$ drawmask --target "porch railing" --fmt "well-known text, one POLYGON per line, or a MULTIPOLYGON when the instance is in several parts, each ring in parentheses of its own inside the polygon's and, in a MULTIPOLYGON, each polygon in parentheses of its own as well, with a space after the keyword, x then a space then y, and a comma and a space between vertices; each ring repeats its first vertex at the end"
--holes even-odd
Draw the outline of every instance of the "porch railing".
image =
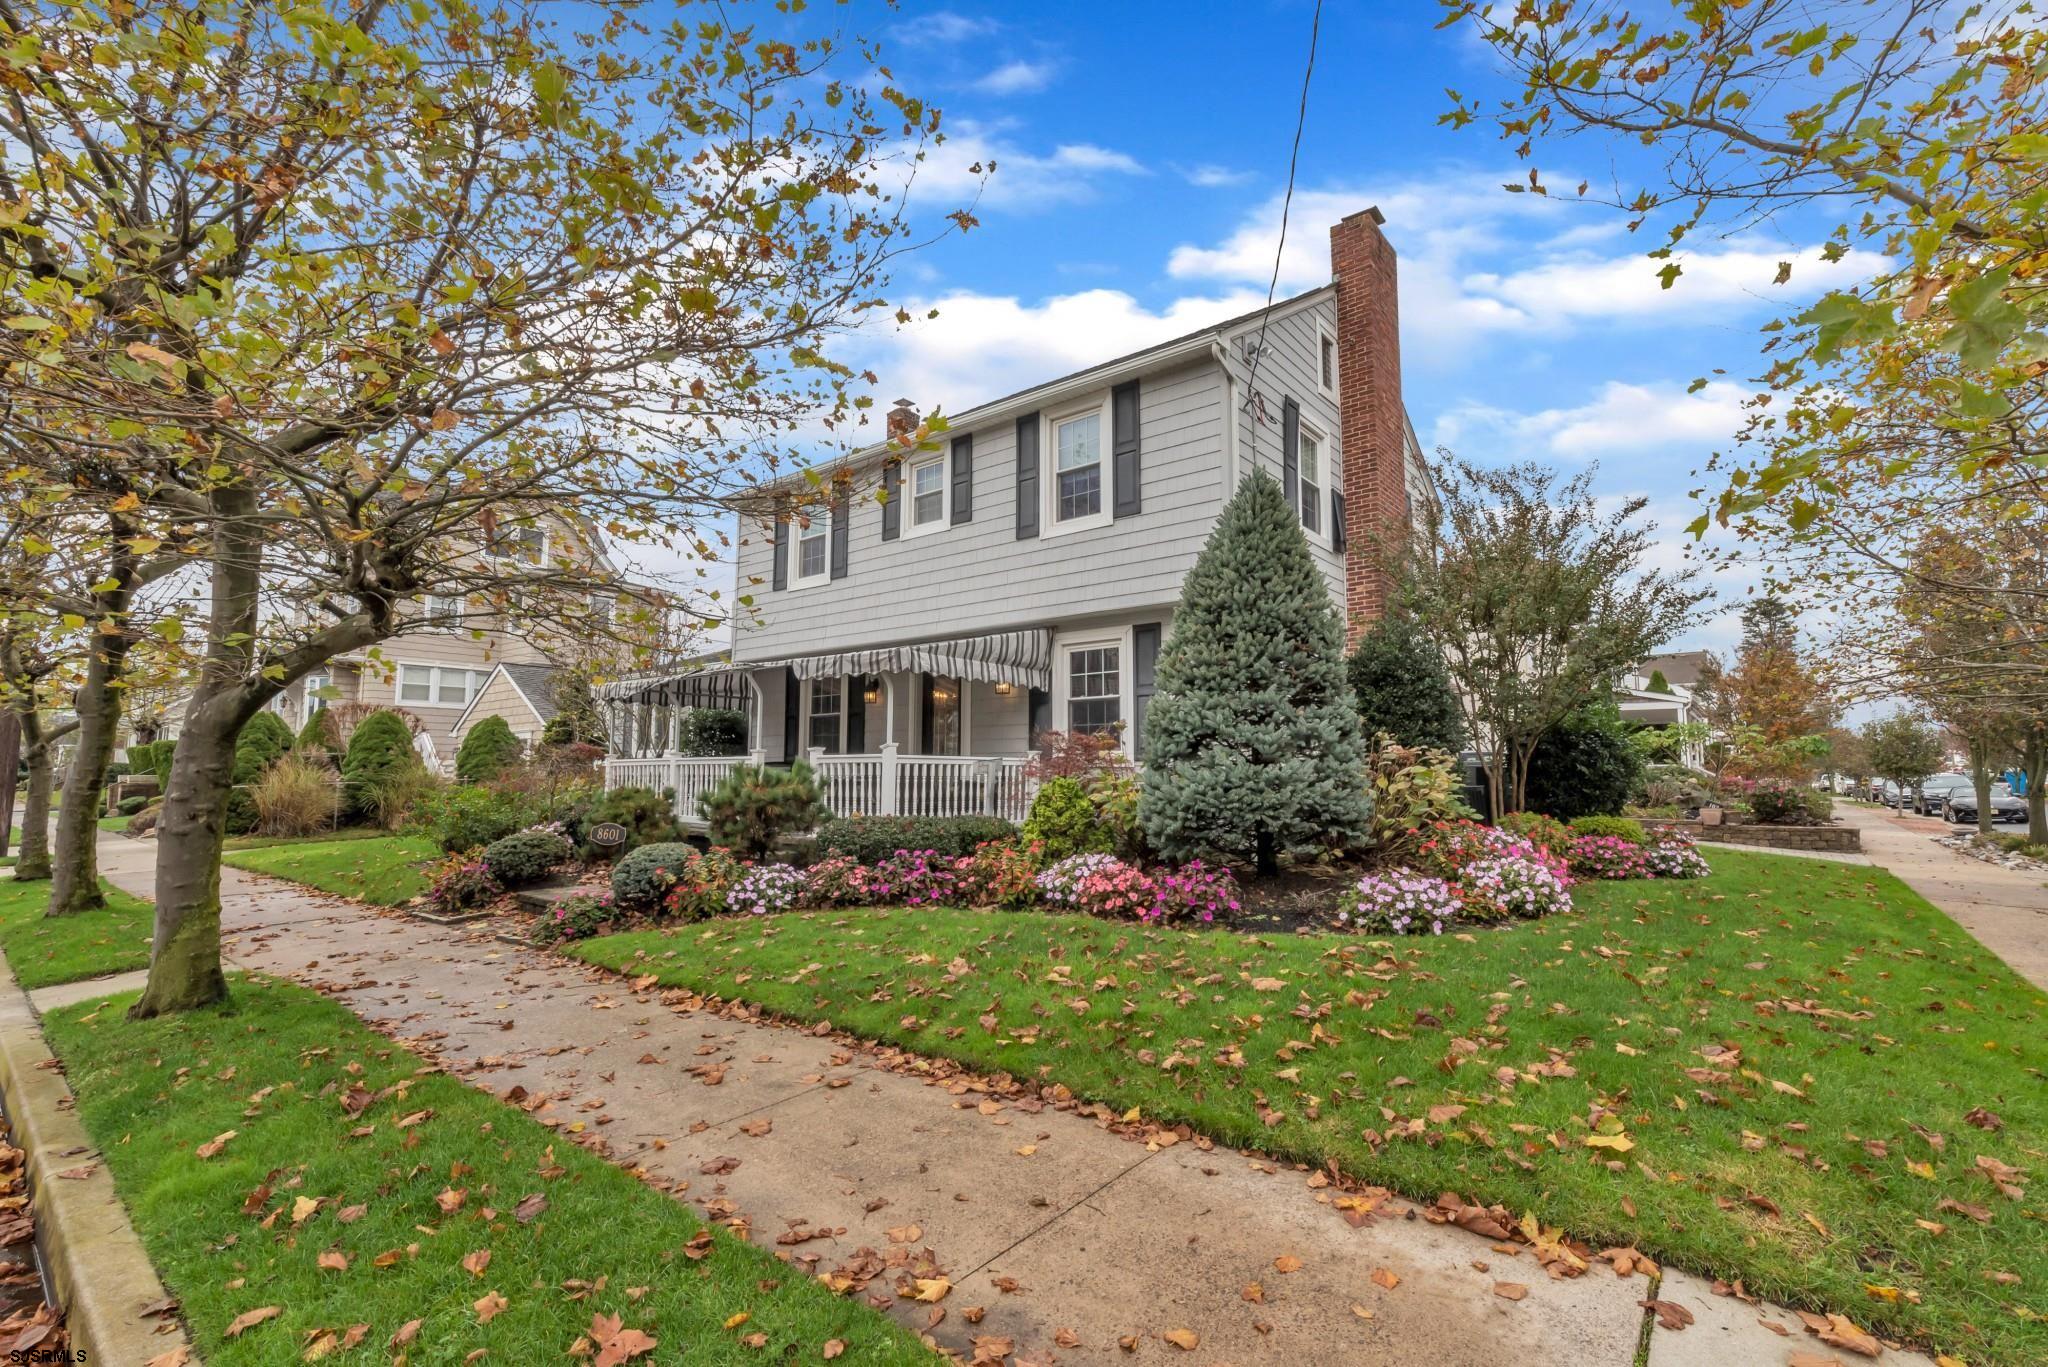
MULTIPOLYGON (((874 815, 927 817, 990 815, 1021 823, 1028 811, 1031 794, 1023 757, 902 756, 893 745, 885 744, 879 754, 830 755, 814 750, 808 757, 823 787, 825 804, 836 815, 874 815)), ((674 791, 674 811, 680 821, 698 822, 698 799, 739 767, 765 762, 764 754, 743 757, 707 758, 660 757, 606 760, 604 768, 606 789, 632 786, 674 791)))

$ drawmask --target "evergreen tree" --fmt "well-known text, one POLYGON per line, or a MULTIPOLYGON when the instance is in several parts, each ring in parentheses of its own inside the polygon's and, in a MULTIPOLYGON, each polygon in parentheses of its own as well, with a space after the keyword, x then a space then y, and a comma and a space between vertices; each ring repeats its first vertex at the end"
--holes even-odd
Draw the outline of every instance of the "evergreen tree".
POLYGON ((1384 732, 1402 746, 1435 748, 1454 753, 1464 748, 1468 732, 1441 656, 1434 644, 1405 615, 1389 612, 1361 637, 1348 663, 1349 680, 1357 701, 1363 732, 1368 741, 1384 732))
POLYGON ((296 748, 310 756, 331 758, 337 750, 332 720, 325 707, 308 714, 297 736, 296 748))
POLYGON ((482 719, 469 729, 459 746, 456 761, 456 778, 463 783, 479 783, 494 777, 509 765, 517 761, 523 749, 522 744, 502 716, 492 715, 482 719))
POLYGON ((287 724, 274 712, 266 709, 255 714, 243 727, 236 740, 232 788, 226 805, 225 828, 228 834, 245 834, 255 828, 257 813, 249 788, 272 763, 292 747, 294 736, 287 724))
POLYGON ((349 817, 356 820, 379 818, 385 794, 420 764, 408 726, 395 712, 379 709, 364 719, 351 735, 342 766, 344 800, 349 817))
POLYGON ((1672 694, 1672 689, 1667 678, 1660 669, 1654 669, 1650 677, 1647 691, 1660 694, 1672 694))
POLYGON ((1185 583, 1171 634, 1158 661, 1156 689, 1144 721, 1144 774, 1139 816, 1151 845, 1169 858, 1253 859, 1261 873, 1274 873, 1282 850, 1347 845, 1364 837, 1368 822, 1362 736, 1341 653, 1342 625, 1300 527, 1276 481, 1256 473, 1231 498, 1185 583))

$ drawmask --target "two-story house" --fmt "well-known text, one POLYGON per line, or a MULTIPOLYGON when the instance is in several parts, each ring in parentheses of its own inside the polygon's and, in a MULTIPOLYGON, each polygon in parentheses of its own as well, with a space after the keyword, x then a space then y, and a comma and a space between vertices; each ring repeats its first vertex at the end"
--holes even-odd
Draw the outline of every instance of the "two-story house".
MULTIPOLYGON (((1024 763, 1043 731, 1114 732, 1133 756, 1140 755, 1156 663, 1187 576, 1230 494, 1255 469, 1279 480, 1354 637, 1381 611, 1386 591, 1370 551, 1380 528, 1413 521, 1429 480, 1401 401, 1395 254, 1371 208, 1330 229, 1332 282, 1272 306, 952 414, 930 451, 885 441, 818 472, 837 495, 801 507, 817 483, 802 475, 768 486, 743 516, 737 575, 760 620, 737 631, 729 663, 606 686, 612 748, 607 781, 675 787, 682 815, 734 761, 680 759, 671 752, 684 708, 726 704, 746 711, 752 757, 772 763, 807 757, 819 768, 835 811, 1021 814, 1024 763)), ((890 416, 890 434, 916 430, 919 419, 906 400, 890 416)))

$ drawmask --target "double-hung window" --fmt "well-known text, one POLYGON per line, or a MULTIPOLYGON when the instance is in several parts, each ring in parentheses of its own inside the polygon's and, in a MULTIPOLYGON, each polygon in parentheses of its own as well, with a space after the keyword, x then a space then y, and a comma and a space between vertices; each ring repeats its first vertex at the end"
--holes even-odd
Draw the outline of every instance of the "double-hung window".
POLYGON ((428 594, 424 601, 425 615, 434 626, 448 628, 461 626, 464 613, 464 600, 460 595, 428 594))
POLYGON ((489 671, 437 666, 402 664, 398 666, 398 699, 403 704, 443 707, 465 707, 482 687, 489 671))
POLYGON ((1320 438, 1303 427, 1298 438, 1298 468, 1300 520, 1305 530, 1312 534, 1320 531, 1323 481, 1320 438))
POLYGON ((498 558, 532 566, 539 566, 545 559, 547 536, 544 528, 531 524, 502 527, 498 532, 494 544, 494 553, 498 558))
POLYGON ((827 579, 829 572, 830 513, 821 507, 808 515, 808 522, 796 524, 796 551, 793 577, 798 584, 827 579))
POLYGON ((842 677, 820 677, 810 681, 810 699, 808 719, 809 745, 832 755, 842 751, 842 724, 845 710, 844 683, 842 677))
POLYGON ((1053 421, 1054 474, 1052 491, 1054 524, 1077 522, 1099 517, 1104 508, 1104 427, 1102 410, 1095 409, 1053 421))
POLYGON ((907 474, 910 498, 910 527, 913 533, 946 525, 948 497, 945 456, 941 455, 917 462, 909 467, 907 474))
POLYGON ((332 687, 331 673, 323 672, 315 672, 305 676, 302 686, 302 694, 303 700, 302 715, 309 716, 326 708, 329 704, 329 699, 322 695, 322 691, 332 687))
POLYGON ((1122 720, 1122 703, 1120 646, 1111 644, 1070 648, 1067 654, 1067 693, 1068 731, 1079 734, 1108 734, 1114 732, 1122 720))

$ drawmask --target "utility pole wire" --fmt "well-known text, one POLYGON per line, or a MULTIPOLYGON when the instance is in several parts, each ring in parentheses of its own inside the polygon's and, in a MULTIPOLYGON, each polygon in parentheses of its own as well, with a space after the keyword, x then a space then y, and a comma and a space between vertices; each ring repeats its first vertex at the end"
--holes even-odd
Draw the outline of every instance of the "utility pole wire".
POLYGON ((1260 418, 1254 425, 1250 454, 1255 469, 1258 444, 1258 428, 1264 425, 1264 405, 1259 400, 1256 384, 1258 370, 1264 356, 1267 329, 1277 290, 1277 281, 1282 267, 1300 148, 1305 122, 1308 97, 1318 47, 1322 0, 1316 0, 1312 21, 1309 49, 1301 87, 1296 123, 1290 153, 1279 235, 1266 300, 1252 357, 1252 364, 1247 383, 1246 406, 1255 408, 1260 418))

